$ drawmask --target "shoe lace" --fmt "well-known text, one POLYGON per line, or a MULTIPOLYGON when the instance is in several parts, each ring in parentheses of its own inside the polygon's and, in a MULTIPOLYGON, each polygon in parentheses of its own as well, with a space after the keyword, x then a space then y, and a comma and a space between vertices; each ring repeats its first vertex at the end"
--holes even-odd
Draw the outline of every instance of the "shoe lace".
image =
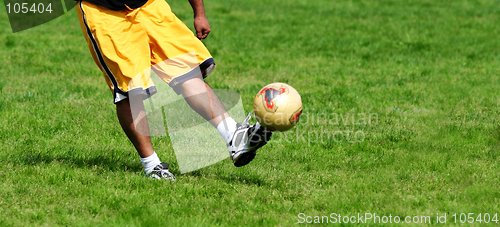
POLYGON ((169 180, 176 181, 175 177, 168 169, 164 169, 162 165, 161 164, 154 168, 154 169, 151 174, 154 174, 161 178, 169 180))
POLYGON ((239 129, 237 130, 246 128, 250 127, 249 121, 251 118, 251 116, 252 112, 250 112, 247 116, 243 122, 239 123, 237 123, 237 129, 239 129))
POLYGON ((173 181, 177 181, 176 180, 173 174, 167 170, 162 170, 161 173, 162 177, 166 179, 169 179, 173 181))
POLYGON ((249 112, 249 113, 245 119, 242 123, 242 124, 247 125, 249 125, 249 123, 248 123, 251 118, 251 114, 254 112, 249 112))
MULTIPOLYGON (((252 132, 248 136, 248 138, 253 138, 253 136, 257 133, 258 129, 262 126, 257 122, 253 127, 254 128, 252 132)), ((245 119, 242 123, 242 124, 248 126, 246 127, 250 127, 249 123, 248 123, 252 116, 252 114, 254 114, 253 110, 252 112, 249 112, 249 113, 245 119)))

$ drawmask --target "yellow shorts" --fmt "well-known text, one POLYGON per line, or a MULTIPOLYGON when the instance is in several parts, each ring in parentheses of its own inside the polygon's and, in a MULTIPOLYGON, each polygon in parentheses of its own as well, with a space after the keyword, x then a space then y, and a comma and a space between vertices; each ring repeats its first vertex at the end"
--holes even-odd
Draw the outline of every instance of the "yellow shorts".
POLYGON ((215 63, 209 52, 201 41, 197 39, 189 28, 171 12, 170 6, 163 0, 149 0, 146 4, 137 9, 113 10, 84 1, 77 2, 77 11, 81 27, 90 49, 94 60, 104 74, 107 83, 114 95, 114 104, 132 95, 139 94, 148 97, 157 92, 150 76, 150 69, 154 70, 163 80, 176 90, 175 86, 201 74, 204 78, 210 73, 215 63))

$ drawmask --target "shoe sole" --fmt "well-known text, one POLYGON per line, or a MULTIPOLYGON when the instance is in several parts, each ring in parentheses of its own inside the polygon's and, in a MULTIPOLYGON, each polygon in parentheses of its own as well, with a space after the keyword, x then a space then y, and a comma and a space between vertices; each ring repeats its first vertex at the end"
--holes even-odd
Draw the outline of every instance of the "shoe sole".
POLYGON ((254 152, 247 152, 240 155, 234 160, 233 159, 233 163, 236 167, 240 167, 246 165, 252 161, 255 157, 256 155, 256 151, 252 151, 254 152))
POLYGON ((240 155, 235 159, 233 160, 233 164, 237 167, 245 166, 246 165, 252 161, 255 157, 256 155, 256 151, 267 143, 261 143, 254 149, 256 150, 246 152, 240 155))

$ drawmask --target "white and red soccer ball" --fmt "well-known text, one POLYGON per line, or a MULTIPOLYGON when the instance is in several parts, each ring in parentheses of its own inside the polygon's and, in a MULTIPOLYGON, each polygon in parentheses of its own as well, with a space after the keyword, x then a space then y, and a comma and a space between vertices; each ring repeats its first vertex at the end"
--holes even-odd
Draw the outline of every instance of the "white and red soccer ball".
POLYGON ((287 131, 296 125, 300 118, 302 111, 302 101, 298 92, 292 87, 284 83, 273 83, 268 85, 267 85, 260 90, 256 96, 254 101, 253 108, 257 121, 264 127, 272 131, 287 131))

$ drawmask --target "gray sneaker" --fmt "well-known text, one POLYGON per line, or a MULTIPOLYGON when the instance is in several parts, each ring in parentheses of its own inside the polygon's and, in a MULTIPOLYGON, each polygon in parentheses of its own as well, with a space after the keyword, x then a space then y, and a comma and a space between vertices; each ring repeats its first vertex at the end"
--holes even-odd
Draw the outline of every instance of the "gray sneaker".
POLYGON ((161 180, 170 180, 174 181, 176 180, 174 176, 171 172, 168 171, 168 163, 164 162, 162 162, 154 168, 152 172, 149 175, 150 178, 153 178, 161 180))
POLYGON ((237 128, 230 143, 227 145, 229 153, 233 161, 233 163, 236 167, 240 167, 245 165, 252 161, 255 158, 257 149, 265 145, 270 140, 272 133, 271 131, 267 130, 258 123, 249 126, 248 122, 251 116, 250 113, 245 120, 241 123, 237 123, 237 128))

